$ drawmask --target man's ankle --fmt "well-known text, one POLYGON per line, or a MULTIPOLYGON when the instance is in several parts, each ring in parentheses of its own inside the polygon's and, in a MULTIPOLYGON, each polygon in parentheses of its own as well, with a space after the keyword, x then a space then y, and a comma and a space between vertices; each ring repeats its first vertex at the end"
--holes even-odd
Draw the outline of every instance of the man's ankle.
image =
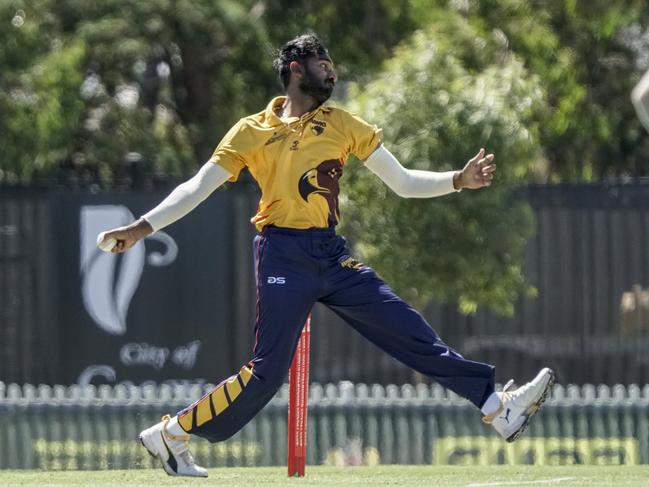
POLYGON ((494 416, 498 414, 502 410, 503 406, 502 402, 499 395, 494 391, 486 400, 481 408, 481 411, 485 417, 494 416))

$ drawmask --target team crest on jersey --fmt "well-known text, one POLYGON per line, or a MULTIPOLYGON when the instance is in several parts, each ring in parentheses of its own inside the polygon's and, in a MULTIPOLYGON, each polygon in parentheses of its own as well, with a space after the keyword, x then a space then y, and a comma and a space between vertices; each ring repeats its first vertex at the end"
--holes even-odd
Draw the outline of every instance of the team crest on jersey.
POLYGON ((321 135, 324 131, 326 127, 326 122, 315 119, 311 119, 311 130, 316 136, 321 135))
POLYGON ((318 194, 326 199, 329 209, 329 213, 328 220, 329 226, 335 226, 339 219, 338 197, 339 191, 339 180, 343 173, 342 164, 340 160, 333 159, 324 161, 316 167, 305 172, 301 177, 298 183, 298 187, 299 193, 304 200, 308 202, 308 199, 311 194, 318 194))

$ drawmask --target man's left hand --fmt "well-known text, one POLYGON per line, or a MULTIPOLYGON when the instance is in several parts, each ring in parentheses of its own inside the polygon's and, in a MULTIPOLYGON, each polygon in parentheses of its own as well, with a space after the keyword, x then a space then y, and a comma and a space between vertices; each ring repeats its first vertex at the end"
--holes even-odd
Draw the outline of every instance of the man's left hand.
POLYGON ((494 158, 494 154, 489 154, 485 156, 485 150, 482 148, 473 158, 469 160, 464 168, 456 173, 453 179, 454 189, 477 189, 491 185, 496 167, 492 162, 494 158))

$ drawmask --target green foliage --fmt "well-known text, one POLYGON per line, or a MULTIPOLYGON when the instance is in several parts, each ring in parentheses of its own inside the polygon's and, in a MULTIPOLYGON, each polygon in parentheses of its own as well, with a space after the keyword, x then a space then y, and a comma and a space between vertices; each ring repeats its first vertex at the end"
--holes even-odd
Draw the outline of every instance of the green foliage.
POLYGON ((526 288, 521 269, 524 244, 532 230, 531 212, 525 203, 513 197, 513 191, 525 180, 539 152, 531 117, 542 101, 542 93, 537 80, 526 71, 518 60, 512 57, 499 61, 489 50, 487 44, 467 22, 456 16, 452 23, 458 35, 450 38, 436 30, 416 33, 410 40, 399 47, 375 81, 353 90, 351 109, 384 129, 385 145, 410 168, 444 171, 459 168, 482 147, 495 153, 499 168, 496 182, 489 188, 429 200, 403 199, 393 194, 383 183, 363 169, 349 171, 344 198, 349 201, 343 217, 344 229, 357 243, 358 250, 400 293, 421 306, 433 297, 439 300, 456 300, 462 312, 473 312, 480 303, 502 313, 511 313, 514 300, 526 288), (467 63, 469 58, 479 59, 481 63, 467 63), (466 42, 454 43, 459 38, 466 42))
POLYGON ((644 0, 605 1, 449 0, 427 0, 356 2, 333 0, 317 5, 307 0, 195 0, 106 0, 98 3, 81 0, 0 0, 0 147, 5 155, 0 166, 0 180, 24 180, 72 169, 90 174, 107 183, 127 170, 126 154, 141 153, 145 172, 181 177, 192 172, 209 154, 225 131, 241 116, 262 109, 268 99, 281 89, 271 65, 274 49, 296 34, 313 30, 328 42, 342 80, 369 81, 396 44, 407 38, 417 28, 433 26, 443 41, 451 44, 468 73, 479 72, 493 60, 515 55, 527 70, 539 77, 546 99, 533 116, 545 157, 534 170, 537 180, 586 180, 619 175, 645 175, 649 140, 636 118, 628 93, 643 71, 637 61, 643 50, 630 48, 628 28, 647 34, 649 11, 644 0), (118 103, 119 93, 131 88, 138 91, 134 107, 118 103), (45 74, 45 80, 35 81, 45 69, 59 72, 45 74), (111 120, 117 120, 127 138, 119 138, 121 133, 111 120), (97 90, 84 91, 90 78, 97 90), (468 20, 471 32, 459 25, 468 20))
POLYGON ((238 0, 153 0, 142 2, 131 0, 106 0, 98 3, 81 0, 40 0, 29 2, 0 0, 0 18, 6 28, 0 29, 0 146, 3 150, 0 181, 29 181, 38 176, 73 175, 68 180, 109 184, 128 176, 133 163, 145 174, 178 178, 186 176, 207 159, 223 134, 242 116, 262 110, 270 98, 282 88, 272 67, 273 49, 303 31, 315 31, 331 42, 339 69, 355 78, 378 66, 393 45, 413 29, 406 3, 397 4, 384 0, 369 8, 366 4, 336 0, 314 9, 311 2, 238 0), (360 21, 364 29, 349 29, 343 39, 338 37, 341 24, 355 25, 360 21))
POLYGON ((263 28, 249 13, 245 6, 251 2, 223 1, 185 1, 125 2, 116 0, 92 4, 85 2, 64 2, 60 14, 68 19, 67 29, 85 42, 88 50, 87 63, 98 85, 87 98, 87 104, 93 116, 91 144, 85 144, 83 155, 86 163, 99 164, 105 175, 115 174, 124 163, 125 155, 135 152, 141 154, 147 172, 180 177, 193 172, 195 167, 208 158, 218 139, 236 119, 265 103, 265 92, 249 91, 245 87, 254 84, 260 75, 255 72, 256 61, 250 54, 255 47, 266 40, 263 28), (126 93, 135 97, 135 103, 120 103, 120 95, 126 93))
POLYGON ((7 26, 0 35, 0 63, 9 67, 0 79, 0 148, 3 158, 0 174, 0 179, 17 180, 28 178, 37 171, 49 168, 69 156, 71 148, 69 142, 78 132, 83 110, 83 103, 78 95, 83 76, 80 67, 84 54, 84 44, 73 40, 62 42, 56 35, 56 26, 45 16, 34 13, 19 1, 16 9, 15 3, 1 2, 0 7, 0 17, 7 26), (50 34, 45 36, 40 34, 40 29, 49 29, 50 34))
MULTIPOLYGON (((539 125, 539 139, 544 149, 545 163, 536 168, 537 178, 543 180, 591 180, 609 177, 647 174, 646 155, 649 150, 649 141, 638 121, 629 98, 630 91, 642 73, 636 64, 636 56, 624 40, 624 30, 634 25, 647 29, 647 5, 645 0, 626 0, 615 2, 604 0, 584 0, 536 2, 525 0, 468 0, 464 2, 436 0, 436 4, 450 10, 455 9, 485 36, 489 37, 505 51, 513 53, 523 61, 526 68, 539 77, 545 92, 547 104, 536 115, 539 125)), ((413 0, 420 19, 430 15, 430 10, 423 7, 431 1, 413 0)))

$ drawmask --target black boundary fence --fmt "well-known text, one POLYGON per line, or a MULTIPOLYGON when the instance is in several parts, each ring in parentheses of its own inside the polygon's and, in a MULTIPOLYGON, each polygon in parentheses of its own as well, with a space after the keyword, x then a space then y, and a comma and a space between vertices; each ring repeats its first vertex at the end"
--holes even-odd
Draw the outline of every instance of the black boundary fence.
MULTIPOLYGON (((129 258, 101 254, 93 247, 95 232, 139 215, 162 199, 164 191, 97 193, 92 192, 0 187, 0 380, 7 383, 64 384, 85 383, 102 384, 176 381, 215 382, 233 373, 251 357, 255 302, 251 239, 255 231, 248 221, 255 210, 258 194, 245 184, 218 191, 187 218, 167 228, 163 236, 149 239, 129 258)), ((527 245, 525 271, 539 296, 518 301, 514 317, 506 318, 481 310, 470 316, 459 315, 454 304, 432 304, 423 312, 446 341, 470 358, 497 364, 499 381, 532 376, 540 366, 552 365, 563 383, 647 383, 649 332, 649 182, 638 182, 582 185, 530 186, 524 193, 536 214, 536 234, 527 245)), ((312 380, 323 383, 345 380, 368 383, 401 383, 426 381, 367 343, 327 310, 317 305, 313 312, 312 380)))

